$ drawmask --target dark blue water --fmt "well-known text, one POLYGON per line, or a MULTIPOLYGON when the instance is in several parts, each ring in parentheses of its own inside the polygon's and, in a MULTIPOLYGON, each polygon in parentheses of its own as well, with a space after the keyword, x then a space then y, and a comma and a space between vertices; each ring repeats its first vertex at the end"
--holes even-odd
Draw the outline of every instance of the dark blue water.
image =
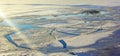
POLYGON ((21 48, 30 49, 27 45, 27 47, 18 45, 12 38, 12 35, 16 33, 14 32, 11 33, 7 35, 6 36, 7 40, 13 44, 17 47, 21 48))
POLYGON ((58 40, 63 46, 63 48, 67 48, 67 44, 64 40, 60 39, 62 40, 58 40))
POLYGON ((15 33, 16 32, 13 32, 7 35, 6 36, 7 40, 16 46, 18 46, 11 37, 11 35, 15 33))

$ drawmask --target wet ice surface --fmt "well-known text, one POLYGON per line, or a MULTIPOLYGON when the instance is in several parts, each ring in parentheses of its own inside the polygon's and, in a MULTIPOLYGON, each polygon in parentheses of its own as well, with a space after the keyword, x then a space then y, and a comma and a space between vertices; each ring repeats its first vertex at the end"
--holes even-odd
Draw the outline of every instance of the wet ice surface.
MULTIPOLYGON (((50 42, 55 40, 55 36, 56 37, 59 39, 67 39, 72 38, 76 36, 78 36, 85 33, 93 32, 98 33, 96 32, 101 33, 96 30, 98 29, 100 25, 100 21, 103 20, 111 20, 116 21, 112 19, 114 18, 108 17, 106 17, 104 18, 105 13, 106 14, 108 14, 107 16, 111 16, 109 14, 108 12, 102 12, 100 13, 104 15, 102 15, 99 17, 98 18, 95 14, 94 16, 86 14, 76 13, 78 14, 70 14, 67 12, 65 12, 66 14, 60 12, 56 12, 57 10, 55 12, 55 14, 58 13, 58 15, 50 14, 52 15, 38 15, 39 14, 38 12, 32 13, 28 13, 28 15, 21 16, 23 15, 13 17, 9 20, 15 25, 13 26, 21 30, 19 31, 21 32, 16 32, 16 33, 11 35, 11 38, 14 40, 10 40, 11 42, 15 44, 15 43, 20 46, 25 47, 35 48, 38 47, 43 47, 49 44, 50 42), (20 35, 25 35, 24 37, 20 35), (55 31, 52 30, 55 28, 55 31), (33 14, 37 14, 37 15, 33 15, 33 14), (28 42, 25 41, 27 40, 28 42), (101 18, 102 16, 103 18, 101 18), (94 22, 95 21, 97 22, 94 22)), ((108 40, 110 39, 107 39, 108 42, 104 42, 104 44, 100 42, 96 42, 96 43, 90 46, 84 46, 87 47, 91 47, 95 48, 104 46, 109 42, 108 40)), ((95 53, 91 52, 87 52, 85 53, 76 53, 76 55, 81 56, 79 55, 85 56, 89 56, 95 53)), ((5 26, 9 26, 10 25, 6 22, 4 21, 1 23, 0 24, 5 26)), ((42 12, 43 14, 47 12, 54 12, 47 9, 50 11, 44 11, 42 12)), ((54 48, 58 48, 53 46, 50 48, 56 49, 54 48)), ((61 49, 61 46, 60 47, 61 49)))

